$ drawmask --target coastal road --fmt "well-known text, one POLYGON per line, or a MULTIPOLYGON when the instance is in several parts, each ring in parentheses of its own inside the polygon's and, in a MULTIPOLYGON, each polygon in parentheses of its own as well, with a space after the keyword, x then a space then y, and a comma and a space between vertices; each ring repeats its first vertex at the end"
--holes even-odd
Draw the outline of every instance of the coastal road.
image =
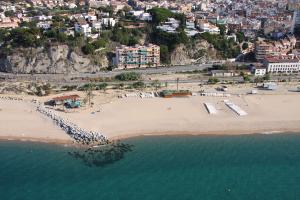
POLYGON ((69 75, 61 74, 33 74, 35 75, 27 74, 5 73, 0 72, 0 78, 4 79, 21 80, 31 80, 51 81, 69 79, 77 77, 87 78, 106 77, 113 77, 121 73, 128 72, 135 72, 143 74, 159 74, 170 73, 185 72, 199 70, 203 70, 207 68, 212 67, 212 64, 193 64, 191 65, 186 65, 167 67, 148 68, 142 69, 119 70, 109 71, 105 71, 94 73, 74 73, 69 75))

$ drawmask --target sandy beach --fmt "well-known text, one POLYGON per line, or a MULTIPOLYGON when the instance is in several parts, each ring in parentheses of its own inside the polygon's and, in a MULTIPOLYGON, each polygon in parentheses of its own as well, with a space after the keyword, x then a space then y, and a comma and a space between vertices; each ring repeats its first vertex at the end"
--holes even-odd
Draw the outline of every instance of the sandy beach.
POLYGON ((300 109, 297 105, 300 100, 300 95, 254 95, 256 96, 234 97, 227 98, 245 110, 249 114, 246 116, 239 116, 227 107, 223 101, 225 98, 213 97, 198 97, 165 99, 161 98, 149 99, 120 99, 108 104, 103 105, 99 112, 92 114, 88 111, 79 113, 63 114, 80 126, 86 129, 97 130, 102 130, 108 138, 120 138, 137 135, 150 134, 235 134, 265 132, 278 131, 296 131, 300 130, 300 109), (209 115, 203 104, 205 102, 209 102, 215 105, 218 112, 216 115, 209 115))
MULTIPOLYGON (((118 99, 116 92, 96 93, 93 101, 95 105, 91 108, 84 108, 78 109, 72 112, 63 112, 55 111, 62 117, 69 120, 80 127, 88 131, 96 131, 101 133, 111 139, 117 139, 142 135, 173 134, 236 134, 259 133, 294 132, 300 132, 300 93, 294 92, 288 92, 287 87, 284 87, 275 92, 261 92, 255 95, 236 95, 243 90, 247 91, 244 87, 237 86, 229 91, 234 94, 229 97, 214 97, 194 96, 186 98, 145 98, 143 99, 135 97, 118 99), (234 103, 247 112, 248 116, 239 116, 225 105, 224 100, 227 99, 234 103), (210 103, 216 107, 217 114, 213 115, 209 115, 203 103, 210 103)), ((0 99, 0 138, 11 139, 23 139, 50 141, 63 141, 70 142, 71 138, 53 123, 50 119, 35 111, 35 105, 26 101, 14 101, 0 99)), ((42 102, 52 97, 43 97, 38 100, 42 102)), ((82 96, 82 93, 76 92, 82 96)))
POLYGON ((51 121, 40 113, 36 112, 35 107, 32 103, 26 101, 22 101, 6 100, 0 99, 0 139, 5 139, 31 141, 53 142, 58 143, 65 143, 72 142, 71 138, 66 134, 51 121))

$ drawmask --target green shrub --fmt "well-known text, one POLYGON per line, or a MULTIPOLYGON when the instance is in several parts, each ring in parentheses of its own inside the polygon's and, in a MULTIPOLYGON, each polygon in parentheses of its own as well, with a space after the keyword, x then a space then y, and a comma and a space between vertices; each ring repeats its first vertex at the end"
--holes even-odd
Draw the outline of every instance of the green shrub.
POLYGON ((137 81, 139 82, 136 82, 132 84, 133 88, 137 89, 141 89, 146 87, 145 83, 141 81, 137 81))
POLYGON ((94 45, 93 45, 89 43, 87 44, 86 45, 82 47, 82 52, 87 55, 92 54, 95 50, 95 49, 94 45))
POLYGON ((216 78, 209 78, 208 83, 211 84, 215 84, 219 82, 220 82, 220 80, 216 78))
POLYGON ((120 81, 135 81, 140 79, 141 78, 140 74, 139 74, 135 72, 125 72, 127 73, 122 73, 116 76, 115 78, 120 81))

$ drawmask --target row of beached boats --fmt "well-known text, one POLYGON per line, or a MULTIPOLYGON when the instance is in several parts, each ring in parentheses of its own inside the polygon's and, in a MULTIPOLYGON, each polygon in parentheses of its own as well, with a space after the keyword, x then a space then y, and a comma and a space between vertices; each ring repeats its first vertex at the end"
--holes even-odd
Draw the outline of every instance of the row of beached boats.
POLYGON ((4 96, 0 96, 0 99, 5 100, 19 101, 23 101, 25 99, 18 97, 4 96))
POLYGON ((128 93, 120 95, 119 98, 127 98, 131 97, 144 98, 152 98, 159 97, 159 94, 156 92, 139 92, 137 93, 128 93))

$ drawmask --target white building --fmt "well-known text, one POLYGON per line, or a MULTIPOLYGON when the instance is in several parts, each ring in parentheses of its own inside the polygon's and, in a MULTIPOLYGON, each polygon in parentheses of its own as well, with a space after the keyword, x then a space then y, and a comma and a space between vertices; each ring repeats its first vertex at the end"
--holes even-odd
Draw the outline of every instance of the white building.
POLYGON ((108 27, 109 26, 114 27, 116 23, 116 20, 112 18, 102 18, 101 22, 103 26, 108 27))
POLYGON ((133 10, 128 12, 130 13, 130 14, 136 17, 138 17, 145 12, 142 10, 133 10))
POLYGON ((272 73, 289 73, 298 72, 300 69, 300 60, 298 57, 290 56, 282 56, 280 57, 266 57, 264 60, 264 64, 267 70, 267 72, 272 73))
POLYGON ((254 70, 254 75, 257 76, 264 76, 266 74, 267 70, 265 67, 256 67, 254 70))
POLYGON ((173 18, 168 18, 168 21, 165 22, 161 25, 156 27, 156 28, 169 33, 176 33, 176 29, 179 27, 180 21, 173 18))
POLYGON ((75 32, 80 33, 87 37, 89 37, 91 34, 91 27, 89 25, 86 21, 82 19, 78 19, 77 21, 79 22, 75 23, 75 32))
POLYGON ((199 27, 201 31, 210 33, 211 34, 220 34, 220 29, 216 26, 208 22, 203 21, 199 23, 199 27))
POLYGON ((93 22, 92 23, 92 28, 96 30, 96 31, 100 31, 102 27, 102 22, 100 21, 95 21, 93 22))
POLYGON ((151 21, 152 19, 152 17, 150 13, 147 13, 142 10, 133 10, 129 12, 130 14, 134 16, 140 20, 145 21, 151 21))
POLYGON ((233 39, 234 42, 237 42, 237 38, 235 34, 233 33, 230 35, 225 35, 225 38, 228 40, 233 39))
POLYGON ((36 26, 39 28, 46 30, 51 28, 52 22, 50 21, 40 21, 42 22, 38 22, 36 26))
POLYGON ((106 7, 110 5, 110 2, 107 0, 90 0, 89 3, 90 7, 94 8, 105 7, 106 7))
POLYGON ((77 7, 78 6, 74 3, 71 3, 67 5, 69 8, 69 9, 73 9, 77 7))
POLYGON ((193 22, 186 22, 186 26, 185 33, 188 34, 186 35, 190 37, 194 36, 200 32, 196 30, 195 23, 193 22))
POLYGON ((52 20, 52 16, 49 16, 41 15, 39 16, 35 16, 34 18, 39 21, 43 21, 52 20))
POLYGON ((97 16, 93 15, 88 15, 87 18, 89 22, 96 21, 97 20, 97 16))
POLYGON ((152 17, 150 13, 142 13, 139 17, 140 20, 145 21, 152 21, 152 17))

